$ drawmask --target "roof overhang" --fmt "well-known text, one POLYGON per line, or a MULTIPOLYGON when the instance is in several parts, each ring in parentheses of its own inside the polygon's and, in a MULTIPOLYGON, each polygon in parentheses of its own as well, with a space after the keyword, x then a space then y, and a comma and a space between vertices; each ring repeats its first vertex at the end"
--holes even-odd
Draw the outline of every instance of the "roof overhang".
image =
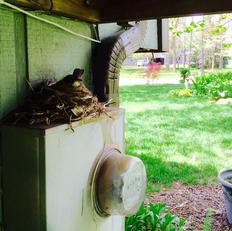
POLYGON ((164 1, 157 0, 116 0, 32 0, 6 0, 10 3, 32 9, 37 9, 51 12, 55 14, 80 19, 94 23, 111 22, 122 22, 151 19, 160 18, 165 18, 186 16, 204 14, 208 14, 232 12, 232 5, 230 0, 222 0, 218 1, 214 0, 162 0, 164 1))

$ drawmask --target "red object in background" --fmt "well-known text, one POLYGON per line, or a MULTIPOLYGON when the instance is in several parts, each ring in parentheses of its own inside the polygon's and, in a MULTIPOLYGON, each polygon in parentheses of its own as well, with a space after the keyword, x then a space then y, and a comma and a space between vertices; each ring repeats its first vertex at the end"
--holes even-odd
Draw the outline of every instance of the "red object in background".
POLYGON ((154 62, 150 61, 152 62, 149 62, 146 66, 144 71, 144 75, 147 79, 147 84, 149 84, 151 78, 152 83, 155 79, 157 79, 158 76, 160 71, 161 65, 160 63, 154 62))
POLYGON ((156 62, 150 62, 145 68, 145 73, 148 74, 157 74, 157 76, 159 72, 161 67, 161 64, 156 62))

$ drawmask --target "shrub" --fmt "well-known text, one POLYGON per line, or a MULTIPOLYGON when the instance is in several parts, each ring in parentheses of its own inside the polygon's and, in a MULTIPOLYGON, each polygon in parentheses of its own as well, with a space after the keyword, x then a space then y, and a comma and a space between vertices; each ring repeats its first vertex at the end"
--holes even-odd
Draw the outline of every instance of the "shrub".
POLYGON ((190 74, 190 68, 180 68, 179 71, 182 78, 184 81, 190 74))
POLYGON ((153 204, 155 203, 150 203, 145 208, 143 204, 139 210, 135 215, 126 218, 125 226, 125 230, 128 231, 173 231, 177 230, 180 231, 185 223, 184 220, 174 215, 171 215, 165 208, 165 204, 159 203, 153 204))
POLYGON ((172 90, 168 93, 172 96, 181 97, 188 97, 192 95, 193 91, 190 89, 179 89, 181 90, 177 89, 179 90, 172 90))
POLYGON ((222 73, 218 72, 220 73, 212 73, 205 75, 200 76, 195 78, 195 80, 193 80, 194 92, 197 95, 203 96, 204 95, 210 98, 216 99, 221 98, 225 98, 232 97, 232 72, 228 72, 222 73))

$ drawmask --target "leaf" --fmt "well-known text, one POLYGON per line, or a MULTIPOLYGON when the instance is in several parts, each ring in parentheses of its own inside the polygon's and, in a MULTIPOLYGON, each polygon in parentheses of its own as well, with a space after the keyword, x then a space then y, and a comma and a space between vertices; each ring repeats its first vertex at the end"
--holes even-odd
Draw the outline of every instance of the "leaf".
POLYGON ((176 216, 172 215, 167 212, 166 213, 164 217, 164 221, 161 225, 161 230, 164 230, 165 231, 166 229, 172 222, 173 221, 176 219, 176 216))
POLYGON ((192 28, 197 28, 198 27, 196 23, 195 23, 193 20, 190 24, 192 28))
POLYGON ((161 203, 151 203, 146 206, 142 205, 139 210, 135 215, 126 218, 125 226, 125 230, 128 231, 173 231, 178 230, 175 228, 181 228, 182 223, 181 223, 179 218, 176 216, 172 215, 166 210, 165 209, 165 204, 161 203))

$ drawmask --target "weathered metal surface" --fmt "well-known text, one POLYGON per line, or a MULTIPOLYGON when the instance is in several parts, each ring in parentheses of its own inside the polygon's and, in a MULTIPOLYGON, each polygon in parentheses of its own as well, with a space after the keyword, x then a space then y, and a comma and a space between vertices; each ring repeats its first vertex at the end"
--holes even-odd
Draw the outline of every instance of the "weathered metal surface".
POLYGON ((147 23, 147 30, 145 34, 144 35, 144 39, 143 43, 142 43, 140 48, 151 49, 158 50, 158 41, 157 24, 157 20, 148 20, 147 23))
POLYGON ((147 29, 147 24, 145 21, 136 24, 135 26, 125 31, 121 30, 121 33, 118 32, 110 37, 105 38, 99 46, 97 51, 94 70, 94 79, 93 77, 94 92, 98 97, 100 101, 112 100, 114 106, 119 106, 119 94, 111 90, 117 88, 119 88, 118 81, 113 81, 113 88, 112 87, 112 79, 119 79, 120 69, 126 57, 134 52, 140 48, 142 43, 144 39, 144 35, 147 29), (104 57, 104 59, 101 58, 104 57))
POLYGON ((144 165, 141 160, 137 158, 129 156, 123 155, 120 151, 113 147, 109 147, 109 148, 105 150, 99 163, 96 170, 96 174, 94 179, 96 198, 96 208, 99 214, 103 216, 118 215, 122 215, 126 216, 134 214, 139 208, 144 199, 146 190, 146 174, 144 165))
POLYGON ((95 212, 91 198, 92 173, 96 163, 106 144, 113 143, 122 151, 124 147, 124 110, 112 110, 112 118, 104 117, 88 123, 80 122, 73 123, 74 132, 67 130, 67 125, 63 125, 45 129, 40 127, 29 128, 14 126, 3 126, 3 144, 2 149, 4 156, 4 192, 5 216, 7 231, 73 231, 124 231, 124 218, 121 216, 111 216, 103 219, 95 212), (87 145, 91 141, 91 145, 87 145))

